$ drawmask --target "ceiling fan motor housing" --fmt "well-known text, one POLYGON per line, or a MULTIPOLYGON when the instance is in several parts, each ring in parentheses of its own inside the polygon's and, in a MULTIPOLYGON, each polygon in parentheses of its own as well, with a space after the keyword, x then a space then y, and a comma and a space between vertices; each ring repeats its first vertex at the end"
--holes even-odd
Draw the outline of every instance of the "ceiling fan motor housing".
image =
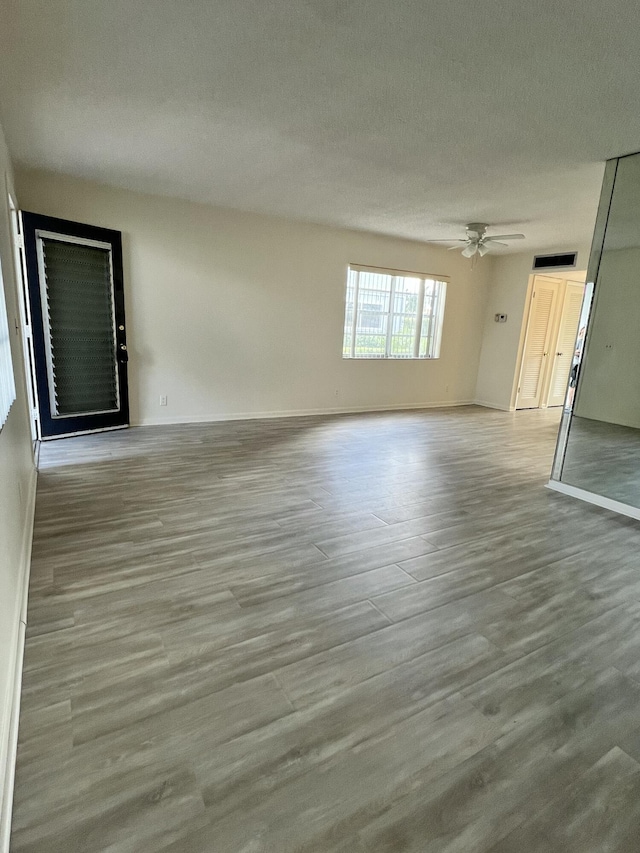
POLYGON ((488 223, 469 223, 466 227, 467 231, 469 235, 477 235, 477 239, 482 239, 484 236, 488 227, 488 223))

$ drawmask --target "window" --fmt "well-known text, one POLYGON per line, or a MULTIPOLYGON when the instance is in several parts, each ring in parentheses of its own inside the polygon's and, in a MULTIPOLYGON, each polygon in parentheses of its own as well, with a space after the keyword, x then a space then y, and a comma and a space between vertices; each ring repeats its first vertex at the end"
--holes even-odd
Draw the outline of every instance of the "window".
POLYGON ((348 272, 343 350, 343 358, 427 359, 439 357, 446 289, 446 281, 422 275, 350 265, 348 272))
POLYGON ((6 421, 11 406, 15 399, 15 390, 8 322, 4 297, 4 290, 1 265, 0 268, 0 430, 6 421))

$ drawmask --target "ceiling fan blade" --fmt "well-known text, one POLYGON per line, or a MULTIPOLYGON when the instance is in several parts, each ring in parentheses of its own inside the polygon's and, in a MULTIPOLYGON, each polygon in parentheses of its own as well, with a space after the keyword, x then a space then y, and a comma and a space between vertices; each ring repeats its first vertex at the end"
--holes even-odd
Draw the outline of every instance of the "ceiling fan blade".
POLYGON ((472 243, 465 247, 462 251, 462 255, 467 258, 470 258, 474 256, 478 250, 478 246, 476 243, 472 243))
MULTIPOLYGON (((458 245, 454 246, 451 246, 447 248, 447 251, 460 250, 460 246, 458 245)), ((462 241, 460 242, 465 242, 466 244, 466 241, 462 241)))
POLYGON ((467 240, 462 238, 448 238, 444 239, 440 238, 441 239, 431 239, 426 242, 432 243, 439 242, 463 242, 463 243, 467 242, 467 240))
POLYGON ((499 241, 493 238, 486 238, 482 243, 489 248, 492 246, 499 246, 506 247, 509 245, 499 241))
POLYGON ((502 235, 494 235, 496 236, 491 235, 486 239, 495 240, 506 240, 525 239, 525 234, 504 234, 502 235))

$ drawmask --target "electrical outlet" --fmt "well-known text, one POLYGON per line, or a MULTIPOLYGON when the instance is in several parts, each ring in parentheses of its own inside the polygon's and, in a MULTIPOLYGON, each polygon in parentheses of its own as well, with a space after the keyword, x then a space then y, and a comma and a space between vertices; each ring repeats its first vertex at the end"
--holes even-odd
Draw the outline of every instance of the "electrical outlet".
POLYGON ((167 396, 165 395, 160 395, 159 401, 159 405, 162 406, 167 406, 167 396))

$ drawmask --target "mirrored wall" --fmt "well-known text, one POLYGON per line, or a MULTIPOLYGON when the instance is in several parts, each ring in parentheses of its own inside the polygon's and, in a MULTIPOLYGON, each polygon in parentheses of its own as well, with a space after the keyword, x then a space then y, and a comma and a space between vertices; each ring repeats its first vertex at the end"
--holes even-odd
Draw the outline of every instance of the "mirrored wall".
POLYGON ((608 162, 606 170, 587 277, 587 285, 550 487, 640 518, 640 329, 640 153, 608 162))

